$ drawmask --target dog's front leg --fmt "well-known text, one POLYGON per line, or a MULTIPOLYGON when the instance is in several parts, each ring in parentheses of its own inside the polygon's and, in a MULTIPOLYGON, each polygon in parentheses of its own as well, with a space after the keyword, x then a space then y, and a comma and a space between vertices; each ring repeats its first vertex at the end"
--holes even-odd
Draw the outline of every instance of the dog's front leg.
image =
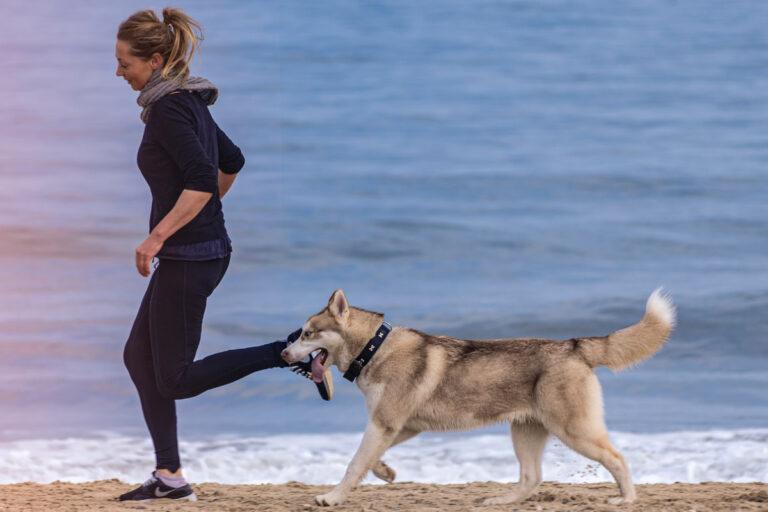
POLYGON ((374 421, 370 421, 367 426, 362 440, 358 449, 350 463, 342 480, 336 487, 327 494, 316 496, 315 500, 318 505, 328 506, 339 505, 344 502, 349 491, 357 485, 374 463, 378 461, 385 451, 390 446, 399 429, 379 425, 374 421))

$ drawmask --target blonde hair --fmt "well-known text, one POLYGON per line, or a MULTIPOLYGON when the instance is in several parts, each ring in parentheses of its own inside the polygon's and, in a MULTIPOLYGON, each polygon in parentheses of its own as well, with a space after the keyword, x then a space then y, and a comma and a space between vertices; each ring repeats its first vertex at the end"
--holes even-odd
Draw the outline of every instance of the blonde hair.
POLYGON ((189 64, 203 37, 201 25, 180 9, 167 7, 162 10, 163 20, 159 19, 153 10, 145 10, 137 11, 119 25, 117 39, 127 42, 130 46, 132 55, 148 60, 153 54, 158 53, 163 57, 164 63, 161 73, 163 79, 186 79, 189 75, 189 64))

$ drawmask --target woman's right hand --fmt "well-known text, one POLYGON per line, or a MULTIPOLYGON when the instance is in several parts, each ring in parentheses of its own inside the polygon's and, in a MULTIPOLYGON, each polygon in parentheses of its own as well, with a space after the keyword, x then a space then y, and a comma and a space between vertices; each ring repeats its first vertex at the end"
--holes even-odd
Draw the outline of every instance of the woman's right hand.
POLYGON ((141 243, 135 250, 135 262, 137 270, 142 277, 148 277, 150 274, 151 263, 153 258, 157 255, 163 246, 163 242, 151 235, 141 243))

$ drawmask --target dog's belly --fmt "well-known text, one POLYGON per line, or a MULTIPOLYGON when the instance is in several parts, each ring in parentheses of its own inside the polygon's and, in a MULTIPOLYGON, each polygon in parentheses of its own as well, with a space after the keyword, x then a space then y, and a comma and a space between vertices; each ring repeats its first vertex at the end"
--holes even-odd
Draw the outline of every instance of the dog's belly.
POLYGON ((533 417, 532 409, 526 404, 521 403, 517 404, 482 403, 466 404, 432 402, 421 407, 417 413, 410 417, 406 424, 406 428, 418 431, 439 431, 468 430, 481 427, 495 422, 521 421, 533 417))
MULTIPOLYGON (((492 423, 531 418, 533 410, 535 378, 530 368, 511 370, 509 366, 491 362, 487 362, 481 367, 470 365, 457 365, 449 370, 437 386, 426 396, 422 396, 409 421, 420 430, 468 430, 492 423)), ((402 400, 408 401, 407 395, 402 400)))

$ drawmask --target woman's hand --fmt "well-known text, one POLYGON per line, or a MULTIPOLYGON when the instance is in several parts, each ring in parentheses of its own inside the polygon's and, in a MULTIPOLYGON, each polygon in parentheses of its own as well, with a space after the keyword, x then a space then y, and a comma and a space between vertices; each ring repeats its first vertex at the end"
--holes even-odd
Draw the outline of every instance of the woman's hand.
POLYGON ((166 240, 197 216, 213 195, 211 192, 184 189, 180 195, 171 211, 154 227, 148 237, 137 247, 135 252, 137 269, 140 274, 145 277, 149 276, 151 262, 161 249, 166 240))
POLYGON ((135 250, 135 261, 136 267, 140 275, 144 277, 148 277, 150 273, 150 269, 152 260, 161 249, 164 242, 150 234, 135 250))

